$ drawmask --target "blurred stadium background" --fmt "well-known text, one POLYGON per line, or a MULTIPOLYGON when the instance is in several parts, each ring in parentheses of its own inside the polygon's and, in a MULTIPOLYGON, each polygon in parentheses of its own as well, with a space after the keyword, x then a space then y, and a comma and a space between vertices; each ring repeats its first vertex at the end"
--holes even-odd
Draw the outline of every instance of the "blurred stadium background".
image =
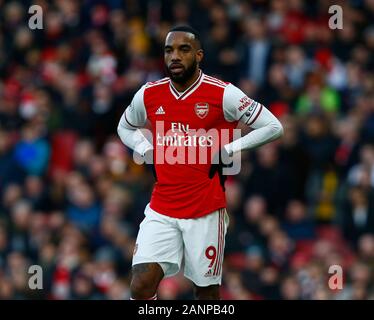
MULTIPOLYGON (((222 291, 222 299, 374 299, 374 241, 374 0, 318 1, 284 0, 204 0, 188 1, 132 0, 81 0, 0 1, 0 299, 128 299, 131 259, 136 233, 152 188, 153 180, 150 169, 133 164, 131 151, 122 145, 116 133, 118 120, 138 88, 145 82, 163 77, 163 42, 168 29, 174 24, 189 23, 201 32, 205 49, 204 72, 238 85, 242 90, 268 107, 283 123, 286 133, 281 140, 244 154, 241 174, 229 178, 227 185, 228 210, 231 218, 227 239, 222 291), (44 273, 44 290, 29 290, 27 268, 34 263, 42 266, 44 273), (344 289, 335 291, 328 288, 328 267, 334 264, 342 265, 344 272, 344 289), (44 30, 30 30, 28 9, 33 3, 43 7, 44 30), (343 7, 343 30, 330 30, 328 9, 333 3, 343 7)), ((189 299, 193 297, 191 284, 180 275, 161 282, 159 299, 189 299)))

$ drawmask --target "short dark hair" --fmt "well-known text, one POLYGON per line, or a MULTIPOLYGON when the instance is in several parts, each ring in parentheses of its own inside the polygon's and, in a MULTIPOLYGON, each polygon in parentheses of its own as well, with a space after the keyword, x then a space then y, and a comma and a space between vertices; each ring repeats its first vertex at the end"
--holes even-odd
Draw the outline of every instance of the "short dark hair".
POLYGON ((187 32, 193 34, 196 40, 200 45, 200 46, 202 45, 199 32, 195 29, 188 25, 177 25, 170 29, 169 32, 187 32))

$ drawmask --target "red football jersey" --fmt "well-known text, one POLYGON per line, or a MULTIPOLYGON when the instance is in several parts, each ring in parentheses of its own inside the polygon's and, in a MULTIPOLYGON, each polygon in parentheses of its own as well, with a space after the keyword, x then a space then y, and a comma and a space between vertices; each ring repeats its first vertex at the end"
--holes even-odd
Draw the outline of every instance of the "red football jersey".
POLYGON ((211 180, 208 176, 211 156, 220 149, 220 137, 217 132, 230 132, 229 141, 226 136, 223 144, 231 142, 233 129, 235 129, 240 118, 246 112, 247 118, 255 120, 261 111, 262 106, 249 98, 241 91, 230 83, 226 83, 204 74, 200 71, 199 77, 188 89, 181 93, 176 90, 168 77, 155 82, 150 82, 143 86, 135 96, 131 105, 126 109, 125 116, 127 122, 134 127, 142 127, 147 119, 151 122, 152 128, 155 167, 157 178, 149 206, 158 213, 177 218, 196 218, 206 215, 226 206, 225 194, 221 185, 217 173, 211 180))

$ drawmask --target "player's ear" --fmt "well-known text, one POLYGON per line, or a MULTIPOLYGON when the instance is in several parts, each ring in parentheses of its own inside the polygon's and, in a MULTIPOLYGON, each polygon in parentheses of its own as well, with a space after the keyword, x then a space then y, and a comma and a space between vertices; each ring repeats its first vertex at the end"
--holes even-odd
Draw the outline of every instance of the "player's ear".
POLYGON ((199 64, 203 59, 204 53, 202 49, 198 49, 196 53, 196 59, 199 64))

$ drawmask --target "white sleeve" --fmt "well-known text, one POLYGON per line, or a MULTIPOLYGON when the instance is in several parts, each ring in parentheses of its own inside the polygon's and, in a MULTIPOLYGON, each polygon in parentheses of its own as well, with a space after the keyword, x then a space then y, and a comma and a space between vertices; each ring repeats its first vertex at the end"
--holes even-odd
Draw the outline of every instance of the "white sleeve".
POLYGON ((134 128, 136 128, 143 127, 146 122, 147 118, 146 109, 144 103, 144 95, 145 85, 143 85, 136 93, 133 98, 130 104, 126 109, 123 115, 124 119, 124 121, 134 128))
POLYGON ((145 86, 143 86, 135 95, 130 105, 126 109, 123 114, 119 122, 117 129, 118 134, 121 140, 124 144, 138 153, 143 156, 145 152, 153 148, 152 144, 145 138, 143 134, 139 128, 143 127, 147 119, 146 115, 146 111, 143 100, 144 90, 145 86))
POLYGON ((240 121, 250 125, 256 117, 261 108, 261 104, 248 97, 245 93, 235 86, 230 84, 224 89, 223 104, 223 110, 225 119, 230 122, 236 121, 240 121))
POLYGON ((255 130, 225 146, 226 150, 231 154, 241 150, 251 149, 263 145, 276 139, 283 135, 283 127, 277 118, 264 106, 248 97, 238 88, 230 84, 225 89, 223 101, 223 107, 225 119, 230 122, 235 121, 240 121, 246 124, 255 130))

